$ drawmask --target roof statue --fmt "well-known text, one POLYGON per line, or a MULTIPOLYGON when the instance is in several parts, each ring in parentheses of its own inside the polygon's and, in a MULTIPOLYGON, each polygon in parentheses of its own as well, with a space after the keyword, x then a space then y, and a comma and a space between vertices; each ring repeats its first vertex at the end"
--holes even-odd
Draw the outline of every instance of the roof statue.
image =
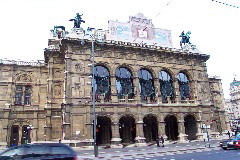
POLYGON ((70 19, 69 21, 74 21, 74 28, 80 28, 80 26, 82 22, 85 23, 85 21, 81 19, 83 18, 80 16, 83 16, 83 14, 81 15, 78 13, 77 13, 74 19, 70 19))
POLYGON ((190 41, 190 36, 191 32, 189 30, 185 35, 184 30, 179 37, 182 37, 182 40, 181 38, 180 45, 182 49, 182 44, 185 44, 183 45, 187 44, 191 44, 190 41))

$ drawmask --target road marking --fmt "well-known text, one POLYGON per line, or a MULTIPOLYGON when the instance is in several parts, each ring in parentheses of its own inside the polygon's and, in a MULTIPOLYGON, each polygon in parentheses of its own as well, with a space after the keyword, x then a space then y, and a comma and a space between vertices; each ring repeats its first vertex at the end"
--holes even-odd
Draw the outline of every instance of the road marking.
POLYGON ((174 147, 178 147, 180 146, 176 146, 174 147))
POLYGON ((130 150, 128 151, 132 151, 134 150, 130 150))
POLYGON ((117 152, 121 152, 119 151, 114 151, 117 152))
POLYGON ((142 151, 147 149, 141 149, 142 151))

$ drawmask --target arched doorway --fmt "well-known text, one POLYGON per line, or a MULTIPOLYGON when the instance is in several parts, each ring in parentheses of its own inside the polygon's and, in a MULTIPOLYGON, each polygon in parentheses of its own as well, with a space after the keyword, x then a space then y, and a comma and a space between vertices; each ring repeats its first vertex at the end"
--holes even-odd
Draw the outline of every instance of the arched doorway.
POLYGON ((17 146, 18 145, 19 137, 19 126, 17 125, 13 125, 11 128, 10 144, 9 146, 12 147, 13 146, 17 146))
POLYGON ((144 124, 143 125, 144 137, 146 138, 146 142, 156 141, 156 139, 158 136, 158 129, 157 118, 155 116, 151 115, 146 115, 148 116, 145 116, 143 120, 144 124))
POLYGON ((198 137, 196 135, 197 133, 197 126, 196 121, 194 117, 195 116, 189 115, 188 115, 184 118, 185 134, 189 135, 187 136, 188 140, 194 140, 198 137))
POLYGON ((121 117, 119 121, 119 126, 120 138, 122 139, 122 143, 133 143, 135 142, 136 132, 136 127, 135 120, 132 116, 128 115, 121 117))
POLYGON ((179 135, 178 130, 178 126, 177 119, 176 117, 172 115, 168 115, 165 119, 165 125, 166 123, 165 127, 165 131, 166 135, 168 138, 168 140, 177 140, 178 138, 178 133, 179 135))
POLYGON ((97 131, 96 129, 97 133, 96 135, 97 139, 97 145, 108 144, 110 144, 112 136, 111 125, 111 119, 109 117, 103 116, 98 116, 97 119, 97 131))

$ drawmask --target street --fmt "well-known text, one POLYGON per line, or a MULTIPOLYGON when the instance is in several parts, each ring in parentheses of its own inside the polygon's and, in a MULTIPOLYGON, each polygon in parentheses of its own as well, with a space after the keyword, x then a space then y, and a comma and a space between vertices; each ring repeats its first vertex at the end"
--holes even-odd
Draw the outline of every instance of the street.
MULTIPOLYGON (((238 150, 226 150, 226 151, 219 147, 219 141, 211 141, 210 143, 210 147, 203 142, 195 142, 176 144, 169 144, 164 147, 156 147, 156 145, 141 147, 130 147, 122 148, 116 149, 118 148, 100 149, 99 151, 99 155, 96 159, 150 159, 154 159, 177 160, 202 160, 204 157, 204 160, 218 160, 222 159, 223 160, 227 159, 236 160, 240 160, 240 151, 238 150)), ((94 159, 93 152, 92 150, 75 150, 77 151, 79 155, 79 159, 94 159)))
MULTIPOLYGON (((204 160, 240 160, 240 151, 238 150, 227 150, 227 151, 220 149, 221 150, 216 150, 206 151, 200 152, 194 151, 191 153, 180 152, 178 153, 172 153, 172 155, 168 154, 164 154, 157 156, 151 156, 151 155, 141 158, 134 158, 134 159, 139 160, 145 159, 158 160, 204 160)), ((131 159, 133 159, 133 158, 128 158, 131 159)))

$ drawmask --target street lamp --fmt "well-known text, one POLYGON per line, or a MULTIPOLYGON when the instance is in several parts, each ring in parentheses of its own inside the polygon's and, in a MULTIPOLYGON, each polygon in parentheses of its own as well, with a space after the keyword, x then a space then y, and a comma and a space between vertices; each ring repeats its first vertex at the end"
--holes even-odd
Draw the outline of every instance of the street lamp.
POLYGON ((32 127, 34 126, 30 125, 28 126, 27 127, 27 137, 26 135, 27 139, 27 143, 31 143, 31 130, 34 128, 32 127))
POLYGON ((92 37, 91 38, 92 46, 92 64, 88 66, 92 67, 92 76, 88 77, 92 79, 92 89, 93 95, 92 95, 93 111, 92 109, 93 115, 93 129, 94 145, 94 154, 96 158, 98 155, 98 147, 96 143, 96 135, 97 123, 96 112, 95 101, 96 97, 95 80, 95 69, 94 56, 95 58, 94 47, 95 35, 97 32, 98 31, 102 29, 97 29, 88 27, 88 29, 87 30, 92 32, 92 34, 88 36, 92 37))

